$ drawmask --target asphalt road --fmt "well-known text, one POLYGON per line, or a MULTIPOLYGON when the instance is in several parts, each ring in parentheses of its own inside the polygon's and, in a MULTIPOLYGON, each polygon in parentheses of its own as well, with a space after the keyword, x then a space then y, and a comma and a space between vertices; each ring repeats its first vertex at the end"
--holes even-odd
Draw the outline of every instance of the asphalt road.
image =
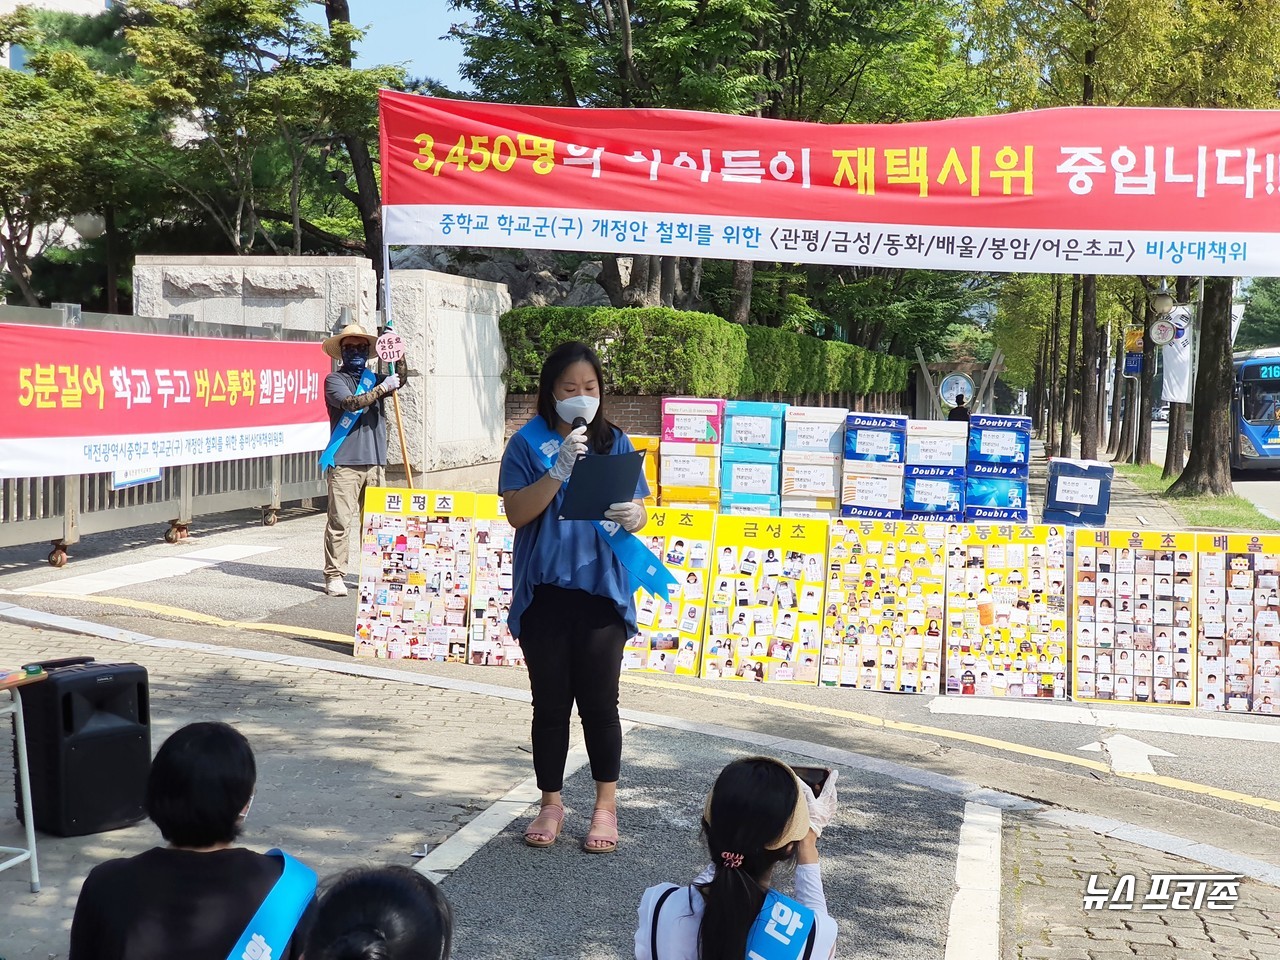
MULTIPOLYGON (((700 817, 709 783, 728 761, 756 752, 690 733, 638 729, 624 739, 624 781, 619 794, 622 843, 614 857, 586 857, 577 848, 589 817, 593 794, 589 772, 584 768, 566 782, 566 823, 559 842, 547 850, 529 851, 519 839, 527 820, 520 818, 450 875, 444 885, 458 917, 457 943, 474 960, 501 960, 513 956, 553 959, 622 960, 632 957, 639 891, 659 882, 691 883, 709 859, 700 835, 700 817), (528 919, 544 911, 557 922, 532 925, 528 919), (580 909, 565 911, 562 905, 571 897, 580 909)), ((841 927, 841 957, 894 960, 943 960, 958 838, 965 803, 910 784, 887 784, 882 777, 840 767, 838 816, 820 841, 825 891, 831 912, 841 927)), ((779 753, 779 760, 798 763, 813 762, 779 753)))
MULTIPOLYGON (((1280 788, 1271 773, 1280 763, 1280 742, 1209 738, 1192 732, 1152 732, 1079 724, 1049 703, 1045 717, 1032 720, 995 716, 958 716, 930 713, 931 697, 881 695, 864 691, 775 685, 746 687, 707 681, 656 684, 630 676, 624 686, 624 707, 740 726, 789 725, 786 736, 822 740, 848 749, 911 763, 1017 794, 1084 809, 1091 803, 1100 813, 1117 800, 1090 793, 1092 782, 1112 779, 1080 764, 1105 758, 1080 748, 1120 732, 1169 754, 1152 759, 1156 773, 1213 788, 1202 795, 1160 783, 1124 783, 1128 804, 1140 788, 1157 823, 1176 815, 1159 809, 1157 801, 1172 801, 1189 829, 1221 830, 1205 842, 1230 841, 1232 818, 1245 815, 1280 832, 1280 788), (1249 809, 1222 793, 1232 790, 1268 801, 1249 809)), ((71 562, 60 571, 47 566, 44 546, 0 550, 0 600, 154 635, 350 662, 350 645, 332 638, 351 634, 356 600, 325 597, 319 568, 322 515, 295 510, 270 529, 256 524, 256 514, 244 513, 201 519, 192 540, 172 546, 160 540, 161 527, 93 537, 71 550, 71 562), (149 579, 81 596, 38 596, 23 591, 70 590, 93 574, 145 565, 149 579), (175 559, 212 549, 248 554, 178 576, 154 576, 175 559), (218 619, 204 624, 164 610, 173 607, 218 619), (281 625, 268 632, 260 624, 281 625)), ((527 684, 522 670, 401 661, 395 668, 521 688, 527 684)), ((1277 729, 1264 718, 1230 718, 1236 730, 1277 729)))

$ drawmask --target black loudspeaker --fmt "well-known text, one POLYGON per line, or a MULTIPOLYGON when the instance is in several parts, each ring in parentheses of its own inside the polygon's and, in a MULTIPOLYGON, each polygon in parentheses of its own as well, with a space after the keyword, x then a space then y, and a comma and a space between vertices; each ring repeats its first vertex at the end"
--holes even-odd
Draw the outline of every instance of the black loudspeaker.
POLYGON ((128 826, 145 818, 145 792, 151 757, 147 674, 144 667, 130 663, 103 664, 87 657, 45 662, 48 679, 21 687, 35 828, 59 836, 80 836, 128 826))

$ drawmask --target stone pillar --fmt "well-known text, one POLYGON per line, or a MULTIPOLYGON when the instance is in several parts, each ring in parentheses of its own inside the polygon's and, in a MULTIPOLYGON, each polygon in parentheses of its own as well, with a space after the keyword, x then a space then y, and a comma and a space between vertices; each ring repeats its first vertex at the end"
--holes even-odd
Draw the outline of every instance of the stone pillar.
MULTIPOLYGON (((495 492, 497 464, 503 454, 506 392, 502 377, 506 364, 497 319, 512 306, 507 285, 424 270, 392 270, 391 277, 392 323, 406 342, 408 367, 417 373, 399 393, 410 463, 416 473, 429 475, 420 485, 495 492)), ((398 438, 393 426, 390 438, 389 461, 403 463, 398 438)))

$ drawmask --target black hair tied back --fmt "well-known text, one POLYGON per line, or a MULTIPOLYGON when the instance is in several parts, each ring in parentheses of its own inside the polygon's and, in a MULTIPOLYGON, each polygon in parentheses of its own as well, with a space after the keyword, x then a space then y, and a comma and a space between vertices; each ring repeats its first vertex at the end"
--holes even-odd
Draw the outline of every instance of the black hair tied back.
POLYGON ((382 932, 372 926, 365 925, 353 928, 333 943, 328 954, 334 960, 393 960, 393 956, 386 939, 382 932))

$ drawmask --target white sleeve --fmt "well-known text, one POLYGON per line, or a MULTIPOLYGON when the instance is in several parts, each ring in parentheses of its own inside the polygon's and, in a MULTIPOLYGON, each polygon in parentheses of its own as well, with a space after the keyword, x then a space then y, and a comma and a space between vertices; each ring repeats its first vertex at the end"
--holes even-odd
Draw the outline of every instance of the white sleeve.
POLYGON ((697 886, 707 884, 714 878, 715 870, 714 864, 710 864, 692 881, 692 885, 697 886))
POLYGON ((635 960, 653 960, 651 948, 652 938, 653 911, 658 898, 667 890, 676 888, 675 884, 666 883, 653 886, 645 890, 637 910, 638 918, 634 948, 635 960))
POLYGON ((652 911, 658 887, 650 887, 643 894, 637 911, 638 915, 638 923, 634 938, 634 952, 635 960, 652 960, 651 953, 651 933, 652 911))
POLYGON ((819 863, 797 865, 795 869, 795 895, 797 900, 820 915, 827 915, 827 908, 819 863))

